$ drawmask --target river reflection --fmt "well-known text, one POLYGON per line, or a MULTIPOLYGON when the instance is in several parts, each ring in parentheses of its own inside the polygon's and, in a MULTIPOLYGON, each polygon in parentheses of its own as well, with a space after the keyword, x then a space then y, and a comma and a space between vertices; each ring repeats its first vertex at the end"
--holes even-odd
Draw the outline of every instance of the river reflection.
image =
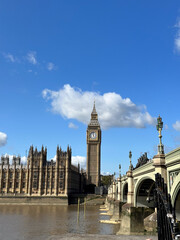
POLYGON ((116 225, 103 224, 99 223, 99 219, 109 219, 109 216, 99 216, 99 206, 87 206, 86 208, 85 217, 84 214, 84 207, 80 206, 79 223, 77 220, 77 205, 65 206, 16 206, 0 205, 0 240, 29 239, 48 239, 52 236, 60 237, 61 234, 70 233, 87 234, 115 234, 118 230, 118 226, 116 225))

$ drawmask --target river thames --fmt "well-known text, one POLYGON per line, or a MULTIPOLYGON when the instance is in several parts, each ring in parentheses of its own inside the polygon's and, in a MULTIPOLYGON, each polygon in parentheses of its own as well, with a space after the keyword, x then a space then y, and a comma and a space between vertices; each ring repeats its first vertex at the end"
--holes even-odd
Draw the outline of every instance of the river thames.
POLYGON ((77 205, 63 206, 38 206, 20 205, 16 206, 4 205, 0 205, 0 240, 28 239, 38 240, 45 239, 52 239, 52 235, 56 239, 61 239, 61 236, 65 234, 91 234, 110 235, 114 234, 118 231, 119 227, 118 225, 112 225, 99 223, 99 219, 109 219, 109 216, 99 216, 99 206, 86 206, 85 216, 84 213, 84 208, 82 205, 80 208, 79 221, 77 219, 77 205))

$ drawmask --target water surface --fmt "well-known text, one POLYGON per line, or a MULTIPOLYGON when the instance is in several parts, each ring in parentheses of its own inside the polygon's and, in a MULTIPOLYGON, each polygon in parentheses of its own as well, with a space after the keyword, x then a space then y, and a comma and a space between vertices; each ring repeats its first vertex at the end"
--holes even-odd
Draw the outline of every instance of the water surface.
POLYGON ((57 238, 59 235, 59 239, 62 234, 70 233, 87 234, 114 234, 118 231, 119 227, 118 225, 112 225, 99 223, 99 219, 109 219, 109 216, 99 216, 99 206, 86 206, 85 216, 84 213, 84 208, 82 205, 80 208, 79 221, 77 219, 77 205, 65 206, 29 206, 25 205, 21 206, 10 206, 6 205, 4 206, 0 205, 0 240, 19 240, 24 239, 28 240, 31 239, 35 240, 48 239, 53 236, 57 238))

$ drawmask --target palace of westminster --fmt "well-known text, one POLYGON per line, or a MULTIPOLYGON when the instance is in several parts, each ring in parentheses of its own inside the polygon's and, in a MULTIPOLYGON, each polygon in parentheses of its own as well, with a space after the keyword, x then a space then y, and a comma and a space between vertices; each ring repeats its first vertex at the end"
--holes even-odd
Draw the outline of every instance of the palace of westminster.
POLYGON ((56 161, 47 161, 47 148, 42 147, 41 152, 32 146, 30 147, 27 159, 27 164, 25 165, 21 164, 21 158, 14 156, 11 165, 9 162, 9 156, 2 156, 0 166, 0 196, 32 196, 67 196, 72 193, 82 193, 87 186, 100 186, 100 160, 101 138, 101 130, 96 109, 94 104, 90 122, 87 128, 87 162, 86 173, 84 170, 80 170, 80 166, 74 166, 71 161, 72 155, 72 149, 68 146, 66 151, 62 151, 62 149, 57 146, 56 155, 56 161))

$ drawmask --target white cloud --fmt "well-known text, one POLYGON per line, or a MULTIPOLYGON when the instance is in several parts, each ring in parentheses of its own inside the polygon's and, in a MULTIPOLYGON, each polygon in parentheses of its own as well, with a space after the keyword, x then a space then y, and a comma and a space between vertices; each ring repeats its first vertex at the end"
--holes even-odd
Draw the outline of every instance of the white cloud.
POLYGON ((49 62, 47 65, 47 69, 50 71, 57 69, 56 68, 54 64, 55 63, 49 62))
MULTIPOLYGON (((28 51, 26 55, 17 57, 10 53, 2 53, 2 54, 7 61, 9 62, 16 63, 14 62, 20 63, 24 63, 28 61, 29 63, 33 65, 38 65, 39 67, 39 65, 44 67, 48 70, 50 71, 58 69, 57 68, 57 66, 52 62, 38 62, 37 59, 37 52, 35 51, 28 51)), ((32 69, 30 69, 26 71, 31 72, 32 72, 32 69)))
MULTIPOLYGON (((80 168, 81 168, 85 169, 86 167, 86 157, 82 156, 72 156, 72 164, 76 166, 78 166, 78 162, 80 164, 80 168)), ((54 159, 52 160, 56 162, 56 155, 51 159, 54 159)))
POLYGON ((27 55, 26 57, 29 62, 30 63, 34 65, 36 65, 37 64, 36 53, 35 51, 30 51, 27 55))
MULTIPOLYGON (((25 164, 23 165, 27 164, 27 158, 28 157, 25 156, 21 157, 21 164, 25 164)), ((6 153, 4 156, 7 157, 8 155, 9 159, 9 163, 12 164, 13 157, 16 155, 10 155, 6 153)))
POLYGON ((109 92, 102 95, 96 92, 92 92, 88 91, 84 92, 80 89, 73 88, 69 84, 65 84, 63 88, 58 91, 53 91, 48 89, 44 89, 42 93, 44 99, 51 101, 52 112, 59 114, 63 117, 69 119, 75 119, 87 125, 90 119, 90 114, 92 110, 94 99, 96 100, 96 108, 99 116, 99 120, 102 128, 106 129, 113 127, 128 127, 143 128, 147 125, 156 125, 156 119, 151 116, 146 110, 146 106, 138 106, 132 102, 129 98, 123 98, 118 94, 114 92, 109 92))
POLYGON ((0 132, 0 147, 1 147, 7 144, 7 134, 6 134, 2 132, 0 132))
POLYGON ((13 155, 10 155, 6 153, 4 156, 7 157, 9 157, 9 164, 12 164, 13 155))
POLYGON ((177 30, 176 36, 174 41, 175 47, 175 48, 179 53, 180 51, 180 20, 178 20, 177 24, 174 26, 178 29, 177 30))
POLYGON ((72 156, 72 164, 77 166, 79 162, 81 168, 85 169, 86 167, 86 157, 82 156, 72 156))
POLYGON ((23 164, 27 164, 27 158, 28 157, 24 156, 22 157, 21 158, 21 163, 23 164))
POLYGON ((78 127, 78 126, 71 122, 70 122, 68 126, 70 128, 77 129, 78 127))
POLYGON ((173 124, 173 128, 177 131, 180 131, 180 121, 175 121, 177 122, 173 124))
POLYGON ((9 61, 14 63, 16 60, 14 56, 12 54, 8 53, 5 53, 3 54, 5 58, 9 61))

